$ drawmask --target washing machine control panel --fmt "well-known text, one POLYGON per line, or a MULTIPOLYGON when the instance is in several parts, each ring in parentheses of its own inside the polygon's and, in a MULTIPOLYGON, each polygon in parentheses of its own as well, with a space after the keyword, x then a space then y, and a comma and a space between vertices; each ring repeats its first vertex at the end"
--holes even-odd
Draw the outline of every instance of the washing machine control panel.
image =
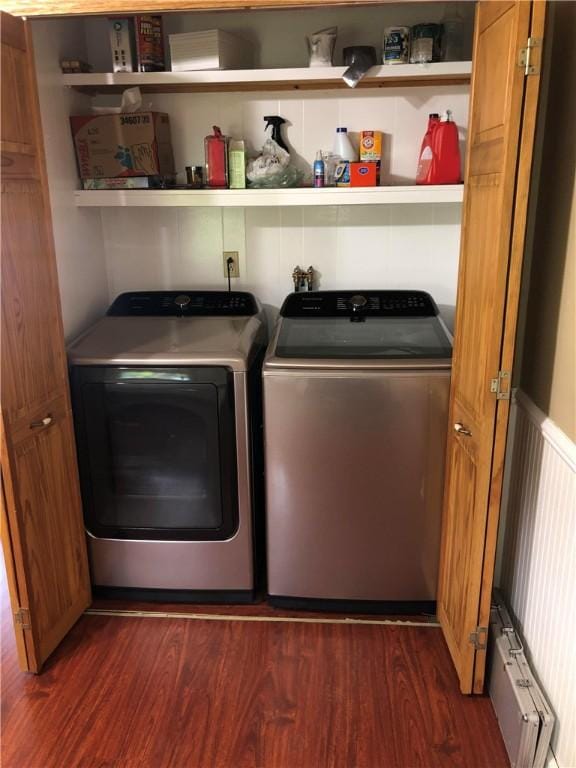
POLYGON ((257 302, 251 293, 235 291, 230 292, 220 291, 149 291, 124 293, 117 297, 107 312, 108 316, 251 316, 257 314, 258 310, 257 302))
POLYGON ((394 290, 368 291, 324 291, 292 293, 286 299, 281 310, 281 317, 342 317, 360 315, 367 317, 428 317, 438 315, 438 309, 432 297, 424 291, 394 290))

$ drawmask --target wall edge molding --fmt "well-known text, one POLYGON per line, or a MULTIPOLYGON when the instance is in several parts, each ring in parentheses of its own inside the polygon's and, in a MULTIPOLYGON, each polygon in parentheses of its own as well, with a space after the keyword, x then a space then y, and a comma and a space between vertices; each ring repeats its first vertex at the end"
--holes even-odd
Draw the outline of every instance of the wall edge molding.
POLYGON ((528 417, 541 433, 545 439, 570 468, 574 472, 576 472, 576 445, 562 430, 556 423, 552 420, 520 389, 515 389, 513 395, 513 402, 524 410, 528 417))

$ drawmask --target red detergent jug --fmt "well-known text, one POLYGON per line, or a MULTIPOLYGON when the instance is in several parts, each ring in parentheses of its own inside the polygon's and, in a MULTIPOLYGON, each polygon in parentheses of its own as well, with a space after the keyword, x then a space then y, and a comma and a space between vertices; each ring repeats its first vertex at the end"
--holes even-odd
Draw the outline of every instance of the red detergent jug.
POLYGON ((434 133, 434 149, 435 159, 432 172, 432 184, 456 184, 461 182, 461 171, 458 132, 456 124, 451 119, 451 113, 448 109, 443 115, 434 133))
POLYGON ((447 110, 439 121, 437 115, 430 115, 428 128, 422 144, 416 180, 416 184, 456 184, 461 182, 461 176, 460 157, 457 126, 451 119, 451 112, 447 110))
POLYGON ((434 158, 434 136, 436 128, 439 124, 439 115, 436 113, 431 113, 429 116, 428 126, 422 142, 419 158, 416 179, 416 184, 433 184, 434 182, 430 180, 434 158))

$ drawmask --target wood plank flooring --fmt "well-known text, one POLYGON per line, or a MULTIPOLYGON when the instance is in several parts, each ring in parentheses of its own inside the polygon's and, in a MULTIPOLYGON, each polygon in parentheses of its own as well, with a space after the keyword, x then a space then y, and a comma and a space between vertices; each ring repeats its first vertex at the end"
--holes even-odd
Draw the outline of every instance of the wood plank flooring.
POLYGON ((38 677, 18 672, 8 608, 4 600, 2 630, 2 768, 368 768, 503 768, 509 765, 489 698, 461 696, 440 630, 434 627, 219 621, 98 616, 83 616, 38 677))

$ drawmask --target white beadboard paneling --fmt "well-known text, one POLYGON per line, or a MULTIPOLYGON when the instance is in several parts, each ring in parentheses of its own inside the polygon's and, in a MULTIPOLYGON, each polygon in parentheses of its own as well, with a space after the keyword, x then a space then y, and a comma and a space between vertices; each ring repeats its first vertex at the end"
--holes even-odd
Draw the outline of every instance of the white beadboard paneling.
POLYGON ((558 721, 552 739, 552 747, 560 768, 571 768, 576 765, 576 735, 574 719, 576 712, 576 656, 573 649, 576 623, 576 447, 523 393, 519 392, 513 405, 515 421, 502 569, 501 587, 526 645, 528 657, 549 698, 558 721))

